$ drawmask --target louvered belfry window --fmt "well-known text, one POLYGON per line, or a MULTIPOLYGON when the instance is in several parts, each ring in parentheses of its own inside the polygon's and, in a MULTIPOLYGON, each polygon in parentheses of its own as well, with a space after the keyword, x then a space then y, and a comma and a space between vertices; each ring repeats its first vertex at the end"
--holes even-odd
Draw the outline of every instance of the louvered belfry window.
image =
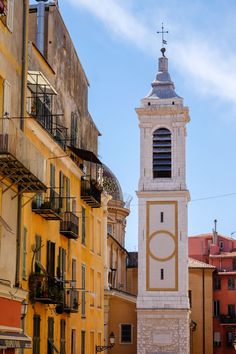
POLYGON ((153 178, 171 178, 171 133, 168 129, 164 128, 158 128, 153 134, 153 178))

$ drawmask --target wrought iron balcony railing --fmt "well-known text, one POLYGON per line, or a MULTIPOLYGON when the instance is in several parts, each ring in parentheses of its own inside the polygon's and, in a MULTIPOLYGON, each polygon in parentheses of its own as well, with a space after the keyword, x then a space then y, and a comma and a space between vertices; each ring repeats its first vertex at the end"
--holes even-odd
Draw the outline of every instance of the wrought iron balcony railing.
POLYGON ((12 185, 16 185, 20 186, 23 192, 28 192, 46 190, 45 179, 44 158, 32 143, 11 119, 3 118, 0 124, 0 172, 2 176, 8 178, 12 181, 12 185))
POLYGON ((94 182, 89 179, 90 180, 85 179, 81 179, 81 199, 82 199, 89 205, 93 208, 99 208, 101 205, 101 189, 96 186, 95 182, 94 182))
POLYGON ((236 314, 234 315, 220 315, 220 322, 224 324, 235 324, 236 322, 236 314))
POLYGON ((50 189, 49 195, 45 194, 40 194, 36 196, 32 203, 32 211, 40 215, 47 220, 61 220, 61 216, 60 215, 61 211, 60 206, 60 197, 58 193, 57 193, 52 189, 50 189))
POLYGON ((77 289, 73 288, 69 288, 65 290, 65 298, 64 307, 64 311, 70 313, 74 312, 78 312, 79 306, 79 292, 77 289))
POLYGON ((54 277, 53 277, 43 274, 32 273, 29 278, 29 295, 31 302, 39 302, 49 304, 63 304, 64 300, 64 283, 54 277))
POLYGON ((70 239, 76 239, 78 238, 79 226, 79 220, 77 216, 72 212, 66 211, 68 212, 65 212, 61 215, 62 219, 60 223, 60 233, 64 235, 70 239))

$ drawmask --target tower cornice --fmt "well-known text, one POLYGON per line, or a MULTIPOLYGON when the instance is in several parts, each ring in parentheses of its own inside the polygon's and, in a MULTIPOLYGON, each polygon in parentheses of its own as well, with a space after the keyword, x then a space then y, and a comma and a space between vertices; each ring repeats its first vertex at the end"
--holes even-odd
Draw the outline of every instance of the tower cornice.
POLYGON ((163 116, 167 116, 174 115, 172 116, 180 115, 184 116, 184 120, 187 122, 191 121, 190 120, 188 107, 183 107, 169 106, 167 107, 139 107, 135 109, 136 112, 139 117, 144 116, 156 116, 154 115, 163 116))

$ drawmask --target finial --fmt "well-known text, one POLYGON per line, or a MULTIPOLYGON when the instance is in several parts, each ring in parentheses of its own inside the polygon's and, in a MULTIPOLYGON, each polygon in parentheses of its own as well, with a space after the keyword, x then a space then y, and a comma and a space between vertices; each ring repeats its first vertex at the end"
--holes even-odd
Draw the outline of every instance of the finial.
POLYGON ((167 41, 164 39, 164 35, 165 33, 169 33, 168 31, 164 31, 164 27, 162 22, 162 24, 161 31, 157 31, 158 34, 160 34, 161 32, 162 36, 162 45, 163 47, 161 48, 162 56, 165 57, 165 52, 166 50, 164 46, 167 45, 167 41))

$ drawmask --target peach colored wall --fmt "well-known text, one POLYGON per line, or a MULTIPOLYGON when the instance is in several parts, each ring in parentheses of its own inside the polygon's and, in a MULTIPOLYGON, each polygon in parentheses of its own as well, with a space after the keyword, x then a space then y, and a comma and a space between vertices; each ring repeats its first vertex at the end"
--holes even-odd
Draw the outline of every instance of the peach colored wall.
POLYGON ((137 335, 136 330, 137 322, 136 307, 136 303, 130 303, 132 302, 113 296, 115 297, 110 297, 109 306, 110 307, 109 312, 109 333, 114 332, 116 338, 115 341, 115 346, 107 353, 112 354, 137 354, 136 339, 137 335), (120 344, 120 324, 132 324, 133 328, 133 344, 120 344))
POLYGON ((201 353, 209 354, 213 354, 213 331, 212 308, 212 269, 196 268, 189 268, 189 288, 191 291, 192 296, 191 319, 197 324, 196 331, 192 333, 192 339, 191 354, 203 354, 201 353), (204 345, 205 347, 205 352, 204 349, 204 345))

